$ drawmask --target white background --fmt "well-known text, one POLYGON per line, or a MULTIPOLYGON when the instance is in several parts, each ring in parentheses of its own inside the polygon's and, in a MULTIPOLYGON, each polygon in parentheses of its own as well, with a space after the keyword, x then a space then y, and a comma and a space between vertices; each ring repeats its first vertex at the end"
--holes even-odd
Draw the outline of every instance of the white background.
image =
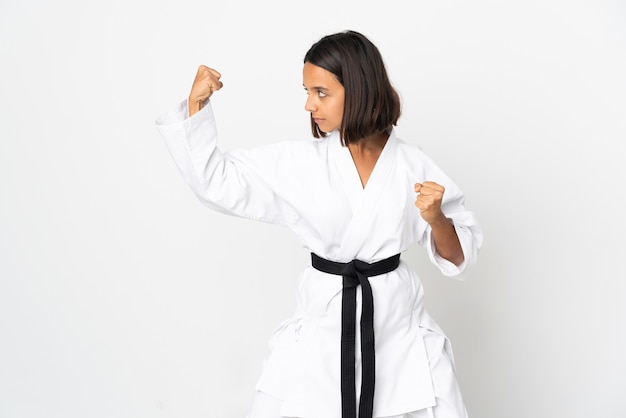
POLYGON ((398 136, 421 145, 465 191, 467 206, 476 213, 486 235, 479 262, 466 282, 443 278, 416 247, 403 256, 423 276, 428 310, 449 335, 454 345, 460 381, 471 418, 618 418, 626 416, 626 299, 624 198, 626 121, 626 6, 620 1, 541 0, 531 1, 241 1, 36 1, 0 0, 0 418, 78 418, 245 417, 273 328, 292 312, 295 280, 309 257, 288 230, 213 213, 202 206, 185 186, 154 126, 154 118, 186 97, 199 63, 221 70, 225 88, 213 97, 224 149, 310 135, 301 81, 302 58, 309 46, 323 35, 345 29, 360 30, 378 45, 404 102, 398 136))

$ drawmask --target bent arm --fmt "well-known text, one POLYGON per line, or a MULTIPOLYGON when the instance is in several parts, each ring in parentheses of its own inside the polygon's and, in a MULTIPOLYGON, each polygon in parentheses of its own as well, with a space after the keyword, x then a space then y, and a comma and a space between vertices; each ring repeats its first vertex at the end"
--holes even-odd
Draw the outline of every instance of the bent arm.
POLYGON ((157 118, 156 125, 166 145, 184 180, 202 203, 212 209, 228 214, 271 223, 288 224, 296 216, 291 205, 275 192, 274 185, 267 181, 269 173, 273 171, 272 161, 280 156, 280 151, 259 151, 255 156, 249 157, 240 153, 235 157, 232 152, 223 153, 217 145, 218 138, 216 125, 210 101, 199 111, 188 117, 189 111, 188 101, 184 100, 175 108, 157 118))
POLYGON ((417 197, 415 204, 420 211, 420 216, 429 226, 426 230, 421 242, 426 245, 430 259, 440 270, 446 276, 461 276, 468 266, 476 262, 478 253, 483 241, 482 231, 473 214, 465 208, 463 193, 453 181, 428 157, 423 156, 426 166, 423 177, 433 180, 415 184, 415 190, 417 197))

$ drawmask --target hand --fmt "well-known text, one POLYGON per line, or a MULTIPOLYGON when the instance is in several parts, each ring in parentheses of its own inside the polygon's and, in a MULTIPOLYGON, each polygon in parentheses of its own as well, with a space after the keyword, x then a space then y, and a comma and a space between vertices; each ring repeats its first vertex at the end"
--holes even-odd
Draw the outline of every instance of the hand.
POLYGON ((421 183, 416 183, 414 189, 417 194, 415 205, 420 210, 420 214, 425 221, 431 224, 447 220, 441 209, 441 204, 445 189, 444 187, 434 182, 428 181, 421 183))
POLYGON ((206 101, 210 98, 213 93, 223 87, 223 83, 220 81, 221 75, 218 71, 203 65, 201 65, 198 70, 189 95, 189 115, 191 116, 202 109, 206 101))

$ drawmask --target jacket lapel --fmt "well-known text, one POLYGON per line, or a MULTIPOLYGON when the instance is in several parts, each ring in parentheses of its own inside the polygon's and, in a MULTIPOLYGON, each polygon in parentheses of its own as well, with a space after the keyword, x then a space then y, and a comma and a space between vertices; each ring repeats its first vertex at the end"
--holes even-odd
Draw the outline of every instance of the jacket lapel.
POLYGON ((348 148, 341 145, 338 137, 332 141, 331 145, 334 158, 342 177, 343 185, 348 197, 352 210, 353 216, 347 228, 341 244, 341 250, 339 254, 343 261, 349 261, 357 258, 358 253, 371 231, 373 220, 379 206, 382 202, 382 193, 393 169, 397 151, 397 140, 393 131, 392 131, 378 159, 365 187, 363 188, 355 165, 348 148))

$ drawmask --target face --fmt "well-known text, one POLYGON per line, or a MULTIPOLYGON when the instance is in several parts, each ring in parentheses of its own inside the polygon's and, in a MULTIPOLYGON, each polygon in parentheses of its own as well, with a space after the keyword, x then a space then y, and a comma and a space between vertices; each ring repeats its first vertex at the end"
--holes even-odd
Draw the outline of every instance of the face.
POLYGON ((322 68, 307 62, 304 64, 303 73, 303 84, 308 96, 305 105, 305 110, 309 112, 321 131, 326 132, 330 132, 340 128, 343 116, 344 104, 344 88, 332 73, 322 68))

